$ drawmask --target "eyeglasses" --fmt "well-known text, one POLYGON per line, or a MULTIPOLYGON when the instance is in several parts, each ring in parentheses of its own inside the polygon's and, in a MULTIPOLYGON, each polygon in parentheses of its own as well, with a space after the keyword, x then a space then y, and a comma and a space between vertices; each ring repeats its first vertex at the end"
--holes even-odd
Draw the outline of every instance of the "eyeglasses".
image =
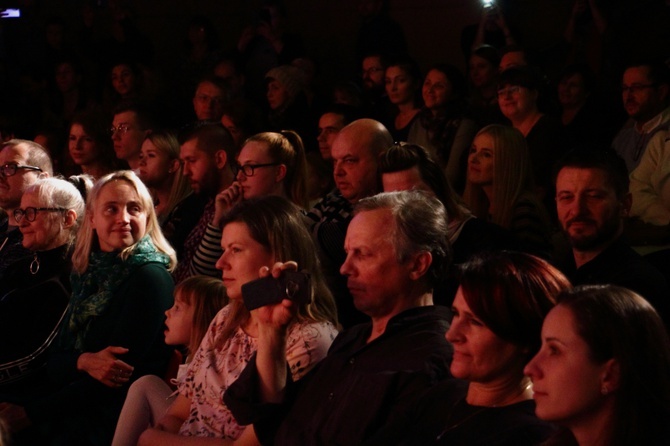
POLYGON ((519 86, 509 86, 511 87, 503 88, 497 91, 497 96, 502 97, 507 96, 509 94, 514 95, 519 93, 523 87, 519 86))
POLYGON ((34 166, 14 164, 7 164, 0 166, 0 174, 4 177, 10 177, 16 174, 18 169, 23 169, 39 171, 41 172, 42 170, 41 168, 34 166))
POLYGON ((67 210, 63 208, 42 208, 28 207, 24 209, 18 208, 13 211, 13 215, 17 223, 20 223, 24 216, 29 223, 35 221, 38 212, 42 211, 55 212, 63 212, 67 210))
POLYGON ((623 94, 630 93, 635 94, 645 89, 652 88, 654 88, 658 85, 654 84, 635 84, 631 85, 622 85, 621 87, 621 91, 623 94))
POLYGON ((370 67, 370 68, 362 70, 362 76, 371 75, 371 74, 379 72, 384 71, 384 68, 380 67, 370 67))
POLYGON ((277 166, 282 163, 267 163, 265 164, 247 164, 243 165, 235 164, 231 164, 231 168, 233 172, 236 178, 238 174, 241 170, 245 176, 250 177, 254 175, 255 169, 264 167, 277 166))
POLYGON ((127 125, 128 124, 121 124, 117 127, 113 126, 109 129, 111 134, 114 135, 117 131, 122 134, 124 134, 131 130, 131 126, 127 125))

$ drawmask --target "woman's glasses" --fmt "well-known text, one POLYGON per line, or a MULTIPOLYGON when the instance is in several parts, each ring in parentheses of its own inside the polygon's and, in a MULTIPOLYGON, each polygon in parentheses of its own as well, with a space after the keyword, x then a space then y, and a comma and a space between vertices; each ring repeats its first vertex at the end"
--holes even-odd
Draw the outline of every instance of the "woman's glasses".
POLYGON ((18 208, 13 211, 13 215, 17 223, 19 223, 25 217, 28 222, 32 222, 35 221, 38 212, 42 211, 55 212, 62 212, 68 210, 63 208, 44 208, 28 207, 24 209, 18 208))

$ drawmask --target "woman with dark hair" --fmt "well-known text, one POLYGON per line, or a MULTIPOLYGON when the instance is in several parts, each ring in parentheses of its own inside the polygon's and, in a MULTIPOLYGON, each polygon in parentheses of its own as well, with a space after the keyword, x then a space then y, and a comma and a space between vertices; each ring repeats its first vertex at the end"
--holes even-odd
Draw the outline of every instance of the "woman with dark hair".
POLYGON ((256 350, 260 328, 257 311, 249 311, 243 301, 243 286, 259 277, 260 269, 270 268, 278 262, 296 261, 299 268, 311 274, 307 301, 296 305, 298 316, 288 329, 286 350, 287 366, 294 380, 300 379, 324 357, 336 334, 337 317, 335 303, 321 273, 313 241, 304 225, 298 208, 283 197, 270 196, 244 201, 231 210, 224 220, 221 244, 224 251, 216 266, 222 271, 222 277, 230 303, 217 314, 193 359, 184 380, 179 386, 179 394, 166 415, 155 428, 145 431, 140 438, 140 445, 162 445, 169 441, 173 444, 212 444, 210 437, 231 440, 255 440, 253 428, 239 425, 221 397, 227 389, 237 379, 256 350))
POLYGON ((410 130, 420 111, 421 97, 420 89, 422 76, 418 64, 413 60, 408 57, 402 57, 390 62, 385 71, 385 87, 389 100, 396 110, 394 116, 390 117, 389 123, 385 123, 392 136, 395 141, 407 141, 410 130))
POLYGON ((525 368, 525 373, 532 379, 537 417, 568 428, 547 443, 559 445, 597 445, 667 445, 670 434, 667 421, 670 416, 670 340, 665 326, 653 307, 639 295, 627 289, 609 285, 595 285, 578 287, 559 296, 557 306, 547 315, 542 328, 542 348, 525 368))
POLYGON ((447 178, 453 187, 462 190, 465 174, 462 163, 464 154, 472 142, 476 129, 474 121, 465 118, 467 106, 467 83, 459 69, 452 65, 436 65, 429 70, 424 80, 422 91, 424 106, 410 129, 407 141, 425 147, 444 169, 447 178))
POLYGON ((445 338, 455 347, 450 370, 455 379, 446 380, 431 388, 412 411, 371 444, 430 445, 535 445, 547 438, 553 431, 552 426, 535 418, 532 383, 523 373, 525 364, 540 348, 540 332, 544 318, 554 305, 556 296, 571 286, 565 276, 545 261, 527 254, 504 251, 485 255, 479 255, 459 268, 460 285, 452 307, 454 317, 445 338))
POLYGON ((501 112, 511 122, 512 126, 521 132, 527 142, 533 176, 540 198, 544 200, 546 205, 553 204, 552 166, 566 151, 563 130, 559 121, 552 116, 545 114, 539 104, 545 99, 540 96, 545 92, 545 85, 543 77, 535 68, 528 66, 510 67, 501 74, 498 83, 498 101, 501 112))
POLYGON ((109 132, 110 117, 100 110, 92 110, 78 114, 73 118, 68 139, 68 150, 70 161, 66 165, 74 164, 82 173, 90 175, 96 179, 121 168, 116 158, 109 132))

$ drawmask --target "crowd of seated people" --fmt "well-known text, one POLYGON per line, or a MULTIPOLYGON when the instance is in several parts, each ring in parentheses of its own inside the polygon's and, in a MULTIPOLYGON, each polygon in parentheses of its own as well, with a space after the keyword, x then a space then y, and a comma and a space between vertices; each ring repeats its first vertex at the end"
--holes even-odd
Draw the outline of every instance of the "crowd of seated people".
MULTIPOLYGON (((425 73, 401 41, 394 49, 372 40, 385 32, 402 39, 381 0, 360 3, 359 73, 324 86, 316 61, 305 54, 300 37, 287 31, 284 7, 274 0, 263 3, 259 23, 245 30, 231 52, 219 51, 214 23, 197 16, 189 26, 187 50, 169 89, 150 63, 151 51, 122 1, 109 2, 113 16, 108 61, 87 47, 51 50, 41 73, 52 83, 46 91, 22 91, 16 105, 31 98, 39 112, 0 119, 0 440, 7 434, 15 445, 328 444, 664 444, 670 432, 661 420, 670 416, 670 199, 666 184, 670 151, 670 67, 659 58, 630 61, 619 74, 621 97, 613 96, 592 64, 565 58, 561 67, 542 65, 515 39, 500 10, 487 10, 467 47, 467 69, 436 56, 425 73)), ((605 27, 598 9, 588 0, 597 22, 605 27)))

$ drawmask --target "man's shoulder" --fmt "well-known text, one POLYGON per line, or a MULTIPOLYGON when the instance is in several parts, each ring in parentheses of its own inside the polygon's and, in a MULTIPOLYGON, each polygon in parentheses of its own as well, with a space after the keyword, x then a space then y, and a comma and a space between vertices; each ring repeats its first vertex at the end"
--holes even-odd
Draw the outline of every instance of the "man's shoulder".
POLYGON ((653 283, 666 283, 661 273, 623 240, 618 239, 605 249, 593 259, 578 269, 574 285, 589 284, 613 284, 627 287, 634 290, 640 286, 645 288, 653 283))

